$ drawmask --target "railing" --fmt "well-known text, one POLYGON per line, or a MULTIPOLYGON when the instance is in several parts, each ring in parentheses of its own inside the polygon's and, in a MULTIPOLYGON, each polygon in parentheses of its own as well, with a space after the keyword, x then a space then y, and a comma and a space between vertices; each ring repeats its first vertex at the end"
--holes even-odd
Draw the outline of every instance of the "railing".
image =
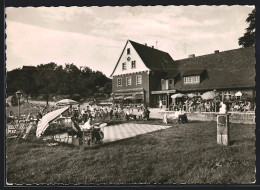
MULTIPOLYGON (((227 112, 230 114, 229 121, 232 123, 238 123, 251 124, 255 124, 255 113, 253 112, 246 112, 242 113, 238 112, 227 112)), ((190 115, 190 118, 196 118, 196 120, 209 120, 216 121, 217 113, 213 112, 198 112, 196 113, 188 113, 188 118, 190 115)))

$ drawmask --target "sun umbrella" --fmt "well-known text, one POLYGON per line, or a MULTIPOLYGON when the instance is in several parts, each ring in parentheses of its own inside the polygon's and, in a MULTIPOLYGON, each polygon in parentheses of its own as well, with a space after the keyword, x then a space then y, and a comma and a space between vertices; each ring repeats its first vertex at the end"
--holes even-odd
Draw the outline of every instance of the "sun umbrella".
POLYGON ((58 106, 64 106, 73 105, 80 104, 78 102, 70 99, 64 99, 59 101, 55 104, 58 106))
POLYGON ((119 100, 125 98, 122 96, 118 96, 113 99, 119 100))
POLYGON ((189 98, 200 97, 200 95, 196 95, 196 94, 191 93, 187 95, 189 98))
POLYGON ((179 93, 175 94, 170 97, 174 99, 176 98, 180 98, 186 96, 186 95, 179 93))
POLYGON ((125 97, 125 99, 128 99, 131 100, 135 98, 132 96, 129 96, 125 97))
POLYGON ((240 91, 239 91, 234 95, 237 96, 242 96, 242 92, 240 91))
POLYGON ((59 109, 52 112, 50 112, 42 117, 42 118, 39 122, 37 126, 36 135, 38 137, 40 137, 49 126, 51 122, 61 115, 63 113, 69 109, 69 107, 65 107, 60 109, 59 109))
POLYGON ((212 91, 208 91, 210 92, 207 92, 203 94, 202 94, 201 98, 202 96, 202 99, 209 100, 211 100, 215 98, 215 93, 212 91))

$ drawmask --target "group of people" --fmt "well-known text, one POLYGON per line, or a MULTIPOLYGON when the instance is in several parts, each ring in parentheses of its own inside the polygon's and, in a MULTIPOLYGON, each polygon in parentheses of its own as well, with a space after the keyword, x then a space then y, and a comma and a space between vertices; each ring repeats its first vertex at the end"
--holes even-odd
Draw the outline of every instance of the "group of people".
POLYGON ((139 119, 143 119, 148 120, 150 112, 147 107, 143 106, 139 108, 130 107, 130 106, 123 107, 119 105, 118 105, 111 107, 106 107, 94 105, 87 105, 86 107, 81 109, 79 105, 78 107, 73 109, 72 106, 69 110, 71 117, 75 118, 79 123, 83 123, 87 122, 89 118, 96 122, 104 122, 106 121, 115 119, 116 120, 123 119, 121 120, 139 119))

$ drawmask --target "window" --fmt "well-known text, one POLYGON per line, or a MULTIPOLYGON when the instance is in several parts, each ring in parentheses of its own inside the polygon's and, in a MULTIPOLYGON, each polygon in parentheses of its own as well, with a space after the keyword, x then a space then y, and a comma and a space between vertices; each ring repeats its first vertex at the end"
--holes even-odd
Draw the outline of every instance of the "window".
POLYGON ((127 51, 127 55, 130 55, 130 48, 128 48, 127 51))
POLYGON ((137 75, 136 78, 136 84, 138 85, 142 84, 142 76, 141 75, 137 75))
POLYGON ((131 84, 131 75, 130 77, 126 77, 126 86, 130 86, 131 84))
POLYGON ((169 80, 169 84, 171 85, 172 84, 172 80, 169 80))
POLYGON ((131 63, 132 69, 134 69, 136 68, 136 61, 132 61, 132 65, 131 63))
POLYGON ((187 76, 189 77, 184 77, 184 84, 196 84, 200 83, 200 76, 187 76))
POLYGON ((122 78, 118 78, 117 81, 117 86, 120 87, 122 86, 122 78))
POLYGON ((126 63, 122 63, 122 70, 126 70, 126 63))
POLYGON ((164 79, 161 79, 161 83, 163 86, 164 82, 164 79))

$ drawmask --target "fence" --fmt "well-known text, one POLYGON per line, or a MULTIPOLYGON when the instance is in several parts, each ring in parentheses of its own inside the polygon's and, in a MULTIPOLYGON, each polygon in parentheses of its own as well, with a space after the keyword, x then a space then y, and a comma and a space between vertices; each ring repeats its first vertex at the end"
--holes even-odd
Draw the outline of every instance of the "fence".
MULTIPOLYGON (((236 123, 251 124, 255 124, 255 113, 253 112, 247 112, 243 113, 235 112, 229 112, 230 115, 229 120, 230 123, 236 123)), ((189 119, 192 120, 203 120, 216 121, 217 114, 213 112, 203 112, 199 113, 187 113, 189 119)))

